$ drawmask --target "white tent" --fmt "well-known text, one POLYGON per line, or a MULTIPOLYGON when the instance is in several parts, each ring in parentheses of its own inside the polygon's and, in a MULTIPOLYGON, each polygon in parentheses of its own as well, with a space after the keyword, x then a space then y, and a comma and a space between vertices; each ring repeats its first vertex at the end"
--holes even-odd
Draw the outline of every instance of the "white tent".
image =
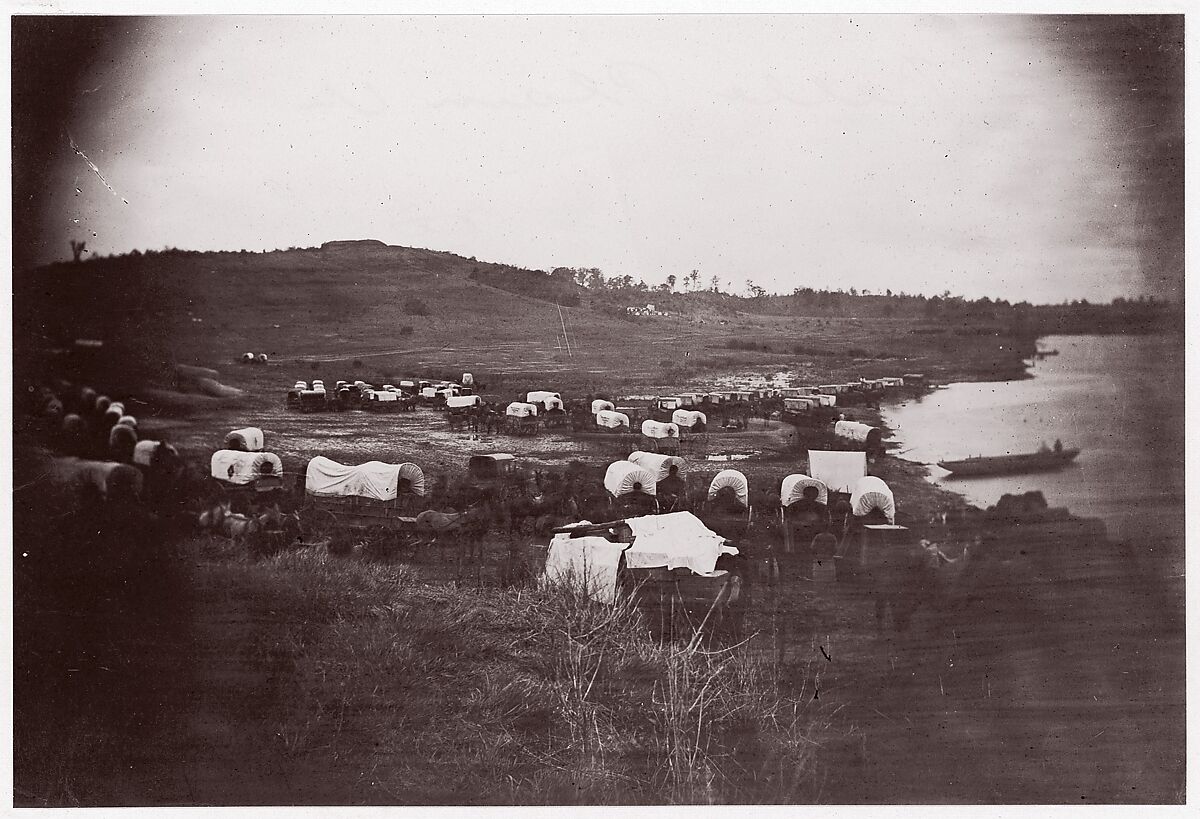
POLYGON ((672 466, 678 467, 678 472, 682 473, 686 465, 686 461, 679 457, 641 451, 634 451, 628 456, 627 460, 654 473, 656 482, 661 481, 669 476, 669 471, 672 466))
POLYGON ((604 478, 604 487, 613 497, 618 497, 635 492, 640 492, 652 496, 656 494, 656 480, 653 472, 646 468, 629 461, 616 461, 609 465, 604 478))
POLYGON ((649 568, 664 567, 671 569, 686 567, 699 574, 713 573, 718 558, 723 554, 739 554, 735 547, 727 546, 724 538, 706 527, 701 520, 689 512, 683 511, 660 515, 652 515, 628 519, 625 521, 633 531, 634 540, 625 553, 628 568, 649 568))
POLYGON ((420 391, 420 396, 425 399, 432 399, 436 397, 438 392, 433 386, 422 387, 420 391))
POLYGON ((866 452, 853 452, 809 450, 808 455, 809 466, 808 475, 825 484, 829 491, 842 492, 851 492, 858 480, 867 474, 866 452))
POLYGON ((536 405, 531 403, 513 402, 507 406, 506 411, 507 416, 524 418, 525 417, 537 416, 538 412, 536 405))
POLYGON ((605 410, 610 411, 615 410, 615 405, 610 401, 602 399, 594 399, 591 404, 591 411, 593 415, 605 410))
POLYGON ((855 516, 863 516, 867 514, 873 509, 878 509, 884 513, 889 523, 895 524, 895 506, 893 493, 884 481, 874 476, 864 476, 858 480, 851 495, 850 502, 855 516))
POLYGON ((387 403, 390 402, 395 402, 400 400, 400 395, 394 392, 378 390, 380 391, 372 391, 367 394, 368 401, 375 401, 387 403))
POLYGON ((803 474, 793 474, 786 476, 783 480, 781 488, 781 504, 788 507, 793 503, 802 499, 804 487, 813 486, 818 489, 818 502, 828 504, 828 487, 821 481, 803 474))
POLYGON ((262 451, 264 444, 264 437, 262 429, 250 427, 235 430, 228 433, 225 438, 225 448, 253 452, 262 451))
POLYGON ((595 414, 595 418, 597 426, 613 429, 625 428, 628 429, 630 425, 630 419, 626 414, 609 410, 602 410, 595 414))
POLYGON ((748 487, 748 481, 744 474, 737 470, 727 469, 721 471, 715 476, 710 484, 707 497, 711 501, 721 489, 728 487, 733 488, 739 502, 744 506, 749 506, 748 487))
POLYGON ((245 485, 263 477, 283 478, 282 462, 276 454, 265 452, 247 452, 231 450, 219 450, 213 454, 210 465, 211 477, 237 485, 245 485))
POLYGON ((659 439, 674 438, 679 437, 679 427, 673 423, 663 423, 648 419, 643 422, 641 429, 643 435, 647 437, 659 439))
POLYGON ((461 381, 462 385, 467 386, 473 386, 474 380, 472 373, 466 372, 462 376, 461 381))
POLYGON ((477 395, 471 395, 467 396, 455 396, 447 398, 446 403, 447 407, 451 409, 458 409, 470 407, 478 405, 482 403, 482 398, 477 395))
POLYGON ((358 465, 344 465, 323 456, 316 456, 309 462, 306 473, 306 490, 309 494, 327 496, 355 496, 387 501, 397 497, 401 480, 407 480, 411 494, 423 496, 426 492, 423 471, 413 463, 391 464, 373 461, 358 465))

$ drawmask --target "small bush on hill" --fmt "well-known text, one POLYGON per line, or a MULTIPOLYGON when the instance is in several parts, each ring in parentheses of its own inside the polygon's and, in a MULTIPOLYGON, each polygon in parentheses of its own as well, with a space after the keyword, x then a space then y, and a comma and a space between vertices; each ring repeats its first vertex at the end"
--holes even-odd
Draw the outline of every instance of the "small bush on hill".
POLYGON ((430 315, 430 308, 422 299, 414 297, 409 297, 403 303, 403 309, 408 315, 425 316, 430 315))

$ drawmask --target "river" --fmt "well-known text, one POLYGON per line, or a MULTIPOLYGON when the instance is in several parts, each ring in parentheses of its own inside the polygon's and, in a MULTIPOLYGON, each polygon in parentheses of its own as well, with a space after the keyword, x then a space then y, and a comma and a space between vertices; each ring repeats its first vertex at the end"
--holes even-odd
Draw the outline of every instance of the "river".
POLYGON ((1040 490, 1051 506, 1066 507, 1078 515, 1102 518, 1112 536, 1133 541, 1162 561, 1163 570, 1177 577, 1184 573, 1184 356, 1182 334, 1139 336, 1052 336, 1041 339, 1040 348, 1060 353, 1029 362, 1030 379, 999 382, 955 383, 922 397, 883 409, 903 458, 930 464, 931 480, 981 506, 993 505, 1004 493, 1040 490), (955 477, 933 464, 938 460, 1036 450, 1044 442, 1051 445, 1056 439, 1083 450, 1074 464, 1055 472, 980 478, 955 477))

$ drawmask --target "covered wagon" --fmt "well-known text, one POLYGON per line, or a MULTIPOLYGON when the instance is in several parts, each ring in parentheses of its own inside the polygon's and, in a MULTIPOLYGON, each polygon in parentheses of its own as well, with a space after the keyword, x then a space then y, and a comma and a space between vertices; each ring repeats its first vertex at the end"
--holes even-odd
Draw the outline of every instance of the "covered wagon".
POLYGON ((384 547, 402 546, 394 538, 416 543, 416 515, 423 505, 426 492, 425 477, 420 467, 410 462, 391 464, 375 461, 357 465, 344 465, 323 456, 317 456, 310 461, 306 469, 305 484, 307 513, 327 527, 362 529, 383 527, 384 547))
POLYGON ((679 427, 674 423, 664 422, 660 422, 648 419, 641 424, 641 433, 648 438, 657 439, 679 438, 679 427))
POLYGON ((875 511, 887 519, 888 524, 895 524, 895 505, 893 493, 884 481, 877 477, 868 475, 859 479, 853 488, 850 499, 850 504, 855 517, 863 518, 875 511))
POLYGON ((628 461, 650 471, 653 475, 656 483, 663 481, 673 474, 681 474, 686 466, 686 461, 682 458, 675 456, 639 451, 634 451, 627 457, 628 461))
POLYGON ((96 461, 74 457, 59 457, 51 460, 47 475, 52 482, 76 491, 88 493, 107 501, 129 501, 138 499, 142 494, 144 478, 141 471, 132 465, 106 461, 96 461))
POLYGON ((680 430, 678 425, 648 419, 642 422, 641 431, 646 441, 650 442, 656 451, 674 452, 678 449, 680 437, 680 430))
POLYGON ((862 444, 869 457, 883 453, 882 430, 863 423, 853 421, 839 420, 834 424, 834 433, 839 437, 862 444))
POLYGON ((685 429, 692 432, 701 432, 706 429, 707 421, 707 417, 703 412, 681 408, 676 410, 672 414, 671 422, 683 430, 685 429))
POLYGON ((593 416, 602 411, 612 411, 616 408, 613 402, 603 399, 594 399, 591 403, 591 413, 593 416))
POLYGON ((663 515, 639 516, 602 524, 576 524, 558 529, 550 544, 543 580, 550 585, 568 585, 602 603, 614 603, 622 592, 631 596, 655 628, 666 631, 681 627, 690 631, 703 624, 709 628, 728 614, 736 615, 743 600, 741 576, 717 565, 725 558, 736 557, 738 550, 688 511, 663 515))
POLYGON ((711 481, 708 490, 707 499, 710 503, 718 499, 719 494, 732 499, 743 509, 749 509, 749 492, 748 481, 745 475, 738 470, 726 469, 718 473, 711 481))
POLYGON ((543 410, 558 409, 562 409, 564 405, 560 394, 556 392, 546 391, 529 391, 526 396, 525 402, 536 406, 543 410))
POLYGON ((210 476, 227 486, 238 487, 248 487, 261 491, 278 489, 282 488, 283 468, 281 460, 277 455, 267 452, 248 452, 224 449, 213 453, 210 464, 210 476))
POLYGON ((800 473, 788 475, 783 479, 780 496, 781 506, 785 508, 802 499, 805 487, 814 487, 818 490, 817 501, 823 504, 828 504, 829 489, 821 480, 800 473))
POLYGON ((507 453, 488 453, 472 455, 468 460, 467 472, 470 479, 476 483, 486 483, 503 480, 515 471, 517 467, 517 460, 514 455, 507 453))
POLYGON ((257 452, 262 451, 264 444, 264 434, 260 428, 251 427, 232 430, 224 438, 224 448, 228 450, 235 450, 249 452, 257 452))
POLYGON ((621 431, 629 431, 630 427, 630 419, 628 415, 624 413, 612 410, 602 410, 594 414, 597 428, 602 430, 621 431))

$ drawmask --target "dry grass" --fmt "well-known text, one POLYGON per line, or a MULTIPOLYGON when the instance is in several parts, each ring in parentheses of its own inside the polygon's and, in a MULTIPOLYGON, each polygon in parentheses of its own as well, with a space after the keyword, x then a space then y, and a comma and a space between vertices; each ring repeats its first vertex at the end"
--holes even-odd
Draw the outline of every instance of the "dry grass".
POLYGON ((325 781, 322 797, 334 801, 366 770, 371 785, 356 794, 361 801, 413 804, 646 804, 804 801, 813 796, 816 709, 801 695, 784 695, 778 667, 756 655, 749 644, 709 650, 699 637, 687 643, 654 640, 632 600, 622 596, 614 606, 599 605, 571 589, 461 589, 425 585, 404 570, 306 550, 254 563, 212 563, 203 569, 209 591, 220 590, 224 605, 282 618, 282 626, 252 648, 255 663, 278 670, 282 652, 287 679, 269 724, 278 754, 307 777, 325 781))

